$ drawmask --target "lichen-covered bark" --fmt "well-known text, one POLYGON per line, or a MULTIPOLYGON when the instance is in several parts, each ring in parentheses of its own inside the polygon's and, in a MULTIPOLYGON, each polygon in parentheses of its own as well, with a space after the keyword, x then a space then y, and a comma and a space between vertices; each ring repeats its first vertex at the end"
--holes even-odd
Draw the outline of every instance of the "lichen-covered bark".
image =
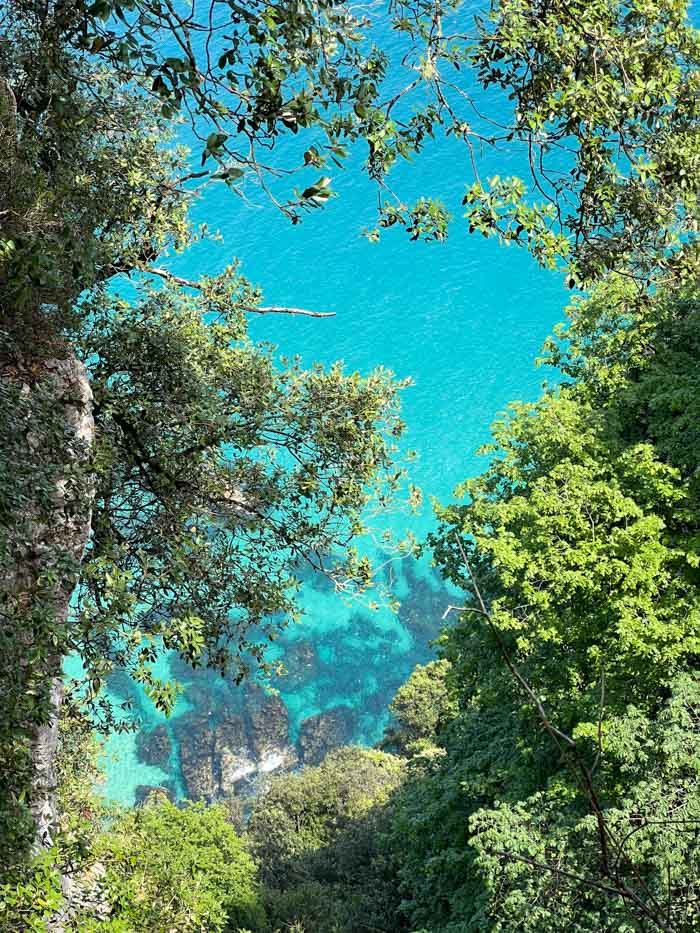
MULTIPOLYGON (((36 842, 39 847, 49 845, 56 817, 54 760, 58 738, 58 720, 63 694, 62 667, 63 657, 60 651, 49 658, 48 673, 52 680, 49 697, 50 714, 47 722, 38 728, 32 751, 34 774, 31 798, 31 807, 37 829, 36 842)), ((61 360, 50 360, 43 366, 47 376, 53 379, 69 442, 70 457, 85 457, 94 441, 94 421, 92 411, 92 395, 86 369, 80 361, 74 357, 61 360)), ((46 528, 42 545, 49 551, 64 551, 78 566, 89 540, 92 499, 91 485, 88 478, 82 485, 85 498, 78 502, 69 491, 67 479, 60 477, 56 489, 56 508, 46 528)), ((70 576, 59 584, 55 598, 55 625, 67 626, 70 599, 78 578, 70 576)))
POLYGON ((93 493, 88 460, 94 437, 92 394, 85 366, 72 355, 32 361, 6 355, 0 365, 4 430, 10 434, 3 439, 2 576, 0 591, 0 621, 3 642, 15 667, 5 673, 6 715, 18 741, 12 745, 18 759, 23 748, 29 808, 35 824, 34 851, 51 846, 56 819, 54 762, 58 737, 58 721, 63 697, 62 668, 64 653, 70 647, 69 608, 82 557, 89 539, 93 493))

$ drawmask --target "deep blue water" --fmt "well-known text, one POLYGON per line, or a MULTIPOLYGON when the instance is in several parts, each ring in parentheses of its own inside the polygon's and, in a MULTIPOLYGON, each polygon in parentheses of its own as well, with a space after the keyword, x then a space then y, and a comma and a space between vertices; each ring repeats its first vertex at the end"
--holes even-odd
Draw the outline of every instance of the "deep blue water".
MULTIPOLYGON (((344 360, 347 368, 365 373, 380 363, 416 383, 403 397, 407 445, 420 454, 411 476, 427 495, 423 513, 409 523, 414 532, 423 537, 433 523, 428 496, 446 500, 456 484, 484 467, 474 450, 489 438, 489 425, 510 400, 534 399, 547 372, 536 369, 533 362, 553 324, 561 318, 566 295, 559 278, 538 268, 529 255, 468 234, 460 210, 461 195, 471 179, 467 150, 454 141, 443 139, 394 174, 405 195, 429 194, 443 199, 455 216, 447 243, 414 243, 394 228, 375 245, 361 235, 362 228, 374 226, 376 197, 372 184, 360 173, 361 154, 356 152, 344 172, 333 172, 333 185, 340 195, 326 209, 309 215, 294 227, 251 186, 245 189, 256 205, 243 203, 222 189, 211 190, 196 207, 196 215, 221 231, 225 243, 200 246, 174 263, 179 273, 193 276, 215 270, 238 257, 245 275, 263 288, 265 302, 336 312, 336 317, 325 320, 270 316, 250 320, 254 338, 276 343, 284 354, 300 353, 306 363, 344 360)), ((284 643, 304 669, 276 685, 289 712, 291 741, 295 740, 303 718, 340 706, 345 724, 344 740, 372 743, 382 735, 387 701, 415 664, 430 657, 429 639, 436 633, 445 598, 427 564, 399 568, 396 591, 403 602, 399 616, 348 605, 317 581, 309 581, 303 591, 304 621, 285 636, 284 643)), ((188 741, 199 741, 207 720, 216 721, 227 709, 240 710, 244 694, 214 679, 177 670, 189 689, 167 729, 173 743, 170 759, 159 767, 139 759, 136 735, 114 736, 108 743, 106 794, 111 798, 132 804, 137 785, 169 782, 180 795, 186 792, 179 766, 188 741)), ((140 693, 117 679, 112 687, 115 696, 133 695, 145 730, 161 721, 140 693)), ((517 153, 489 156, 483 174, 511 174, 525 169, 517 153)), ((505 117, 507 102, 482 99, 478 99, 505 117)), ((398 529, 406 526, 406 518, 387 517, 387 523, 398 529)))

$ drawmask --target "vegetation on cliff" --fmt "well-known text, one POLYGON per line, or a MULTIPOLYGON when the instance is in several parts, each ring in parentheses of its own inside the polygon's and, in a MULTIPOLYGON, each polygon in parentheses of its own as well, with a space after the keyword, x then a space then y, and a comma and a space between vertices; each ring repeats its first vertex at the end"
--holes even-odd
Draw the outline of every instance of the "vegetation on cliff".
MULTIPOLYGON (((343 931, 693 931, 700 928, 700 368, 700 302, 697 253, 700 39, 681 0, 530 3, 501 0, 466 38, 458 3, 400 2, 391 6, 424 107, 401 120, 380 94, 387 55, 372 49, 344 3, 225 6, 233 28, 216 63, 197 43, 210 27, 162 2, 44 4, 12 0, 0 19, 3 230, 0 248, 2 433, 0 643, 3 655, 0 784, 0 925, 3 929, 343 931), (383 370, 364 379, 340 370, 281 368, 246 336, 245 315, 261 310, 260 297, 232 266, 211 278, 187 283, 154 264, 194 240, 186 212, 196 182, 232 185, 247 171, 265 174, 253 151, 283 132, 321 133, 304 160, 316 170, 357 138, 368 143, 368 171, 380 184, 396 158, 418 148, 439 124, 471 146, 484 134, 466 119, 444 69, 471 66, 483 86, 500 85, 516 105, 505 139, 524 143, 532 169, 531 188, 518 179, 473 180, 464 201, 471 229, 525 246, 581 289, 545 354, 563 377, 533 405, 514 405, 496 422, 488 467, 437 510, 439 525, 429 544, 440 572, 465 594, 448 612, 437 661, 417 670, 392 703, 393 721, 382 750, 342 749, 312 768, 272 781, 249 814, 153 799, 129 814, 104 813, 92 790, 94 742, 81 726, 84 708, 112 722, 99 691, 108 672, 124 668, 166 709, 175 689, 154 679, 151 666, 162 649, 239 679, 266 660, 252 627, 272 641, 293 610, 301 563, 311 563, 347 589, 365 589, 373 571, 350 547, 350 562, 329 568, 326 554, 358 536, 368 503, 384 504, 396 491, 397 384, 383 370), (179 110, 206 126, 201 175, 163 143, 179 110), (63 703, 61 663, 70 651, 80 654, 86 675, 63 703), (182 55, 162 57, 160 36, 179 42, 182 55), (107 286, 124 274, 132 276, 132 295, 107 286), (59 819, 53 797, 57 769, 62 781, 59 819)), ((444 237, 446 219, 440 205, 383 200, 378 225, 402 224, 414 236, 444 237)), ((280 206, 292 220, 327 200, 324 176, 280 206)))

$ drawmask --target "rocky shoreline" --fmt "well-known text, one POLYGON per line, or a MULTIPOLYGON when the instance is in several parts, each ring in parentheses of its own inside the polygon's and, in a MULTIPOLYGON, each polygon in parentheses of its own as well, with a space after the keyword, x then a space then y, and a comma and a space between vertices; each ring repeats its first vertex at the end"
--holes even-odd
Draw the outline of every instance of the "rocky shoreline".
MULTIPOLYGON (((236 688, 208 670, 194 669, 175 659, 171 674, 185 686, 185 696, 190 708, 168 722, 140 732, 137 738, 137 756, 143 764, 160 767, 171 779, 157 787, 140 784, 136 789, 137 804, 158 788, 174 799, 180 797, 208 803, 255 796, 271 775, 289 772, 306 765, 318 765, 332 749, 358 741, 361 733, 359 714, 382 716, 396 689, 405 681, 416 663, 423 663, 433 655, 427 645, 437 632, 438 609, 444 604, 444 595, 408 565, 404 568, 410 589, 399 610, 399 620, 417 647, 413 653, 403 653, 399 663, 389 666, 386 661, 395 654, 394 633, 378 630, 372 618, 358 612, 349 633, 330 631, 312 641, 307 638, 290 639, 284 646, 285 675, 277 682, 287 693, 311 692, 316 711, 290 729, 290 714, 280 694, 251 682, 236 688), (358 649, 358 642, 375 645, 371 658, 358 649), (374 675, 375 689, 366 690, 374 675)), ((128 697, 128 685, 115 680, 114 688, 128 697)), ((141 709, 146 720, 149 711, 141 709)))
MULTIPOLYGON (((206 700, 201 684, 194 688, 195 708, 174 718, 171 723, 140 732, 137 737, 137 754, 141 761, 170 773, 179 770, 185 795, 190 800, 211 803, 236 797, 249 797, 255 795, 270 775, 289 772, 305 764, 318 764, 330 750, 351 742, 357 726, 356 712, 349 705, 340 705, 308 717, 301 722, 297 742, 291 741, 289 714, 284 702, 276 693, 248 683, 243 690, 237 703, 225 691, 219 696, 208 690, 206 700)), ((157 791, 164 792, 173 800, 177 796, 176 785, 172 781, 159 785, 138 785, 135 802, 140 803, 150 794, 157 791)))

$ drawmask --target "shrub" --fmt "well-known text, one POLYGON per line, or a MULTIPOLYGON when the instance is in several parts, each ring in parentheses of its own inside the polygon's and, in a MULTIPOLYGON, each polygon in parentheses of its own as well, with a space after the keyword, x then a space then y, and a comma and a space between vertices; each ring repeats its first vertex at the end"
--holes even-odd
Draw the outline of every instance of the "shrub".
POLYGON ((127 813, 98 843, 98 852, 107 869, 105 880, 112 909, 112 922, 127 921, 133 929, 144 932, 166 930, 181 933, 211 933, 249 928, 256 931, 264 926, 264 915, 254 862, 244 843, 227 821, 225 807, 192 804, 179 808, 164 798, 152 798, 141 808, 127 813))

